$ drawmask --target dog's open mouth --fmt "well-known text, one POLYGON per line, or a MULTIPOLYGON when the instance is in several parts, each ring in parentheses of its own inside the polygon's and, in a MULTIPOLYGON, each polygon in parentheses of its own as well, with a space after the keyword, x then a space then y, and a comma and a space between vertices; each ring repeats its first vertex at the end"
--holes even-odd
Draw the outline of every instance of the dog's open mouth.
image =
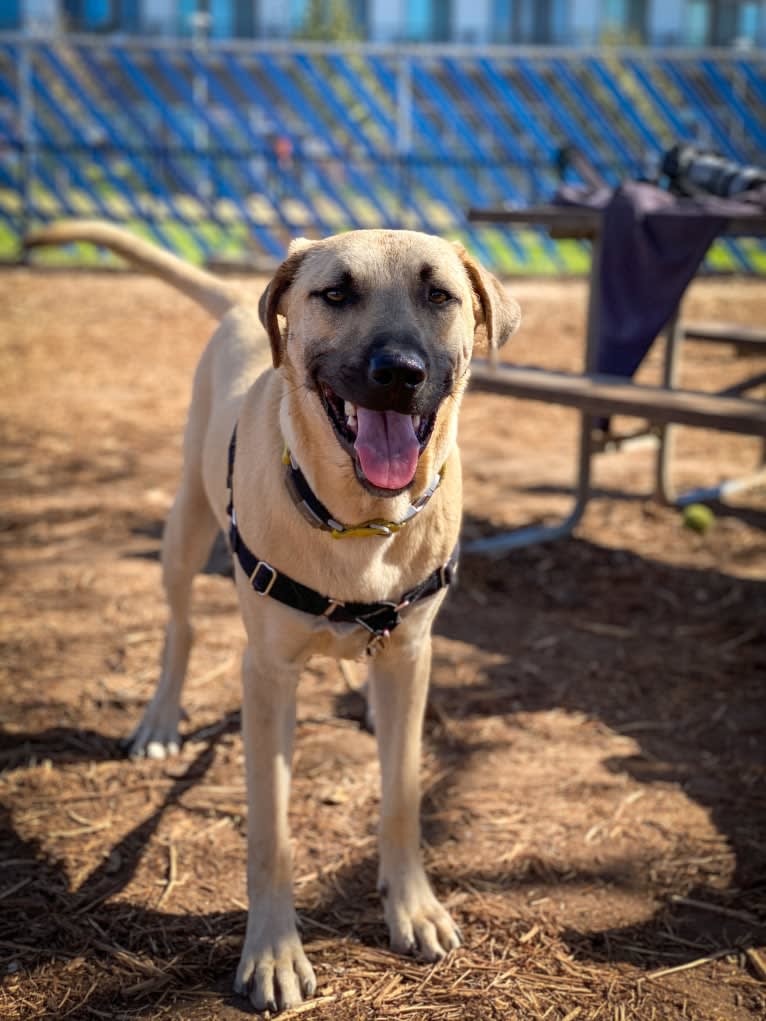
POLYGON ((428 442, 435 423, 436 412, 426 416, 404 414, 391 410, 378 411, 366 408, 343 399, 324 383, 320 383, 319 391, 324 408, 342 446, 351 454, 361 479, 373 489, 393 496, 410 485, 416 472, 419 457, 428 442))

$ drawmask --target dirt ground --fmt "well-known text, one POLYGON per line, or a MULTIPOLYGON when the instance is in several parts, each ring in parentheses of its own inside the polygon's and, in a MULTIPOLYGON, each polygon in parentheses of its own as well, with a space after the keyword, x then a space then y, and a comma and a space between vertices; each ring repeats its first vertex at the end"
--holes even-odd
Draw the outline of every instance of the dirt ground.
MULTIPOLYGON (((766 488, 741 496, 704 536, 684 528, 679 513, 652 501, 651 450, 599 456, 594 498, 574 538, 489 560, 465 555, 460 580, 438 620, 424 759, 424 839, 430 875, 465 934, 465 946, 435 968, 389 954, 375 883, 377 771, 373 738, 360 726, 362 699, 327 661, 313 664, 302 684, 292 805, 297 903, 320 990, 304 1014, 329 1019, 502 1019, 506 1021, 755 1021, 766 1016, 766 612, 766 488)), ((187 691, 187 742, 173 762, 129 762, 120 750, 154 685, 164 618, 157 557, 161 531, 179 470, 181 433, 194 365, 211 326, 205 314, 157 282, 132 275, 13 272, 0 274, 0 418, 2 426, 0 841, 0 1017, 238 1019, 251 1010, 229 991, 245 926, 245 808, 238 712, 238 662, 243 640, 232 583, 213 568, 196 583, 197 636, 187 691)), ((553 521, 568 508, 578 427, 574 412, 473 392, 465 400, 462 425, 467 537, 530 521, 553 521)), ((580 366, 585 297, 582 281, 513 283, 526 324, 505 355, 519 362, 573 368, 580 366)), ((674 470, 680 485, 706 485, 756 465, 757 441, 684 430, 674 470)), ((688 303, 689 315, 763 325, 766 287, 754 281, 720 280, 695 284, 688 303)), ((712 390, 766 368, 766 359, 737 357, 729 346, 687 345, 683 382, 712 390)), ((641 375, 656 380, 656 354, 641 375)))

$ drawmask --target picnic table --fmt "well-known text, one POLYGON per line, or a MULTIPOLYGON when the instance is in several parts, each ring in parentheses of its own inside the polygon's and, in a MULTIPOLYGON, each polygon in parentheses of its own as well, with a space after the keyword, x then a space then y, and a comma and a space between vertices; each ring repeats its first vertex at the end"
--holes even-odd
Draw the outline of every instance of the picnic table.
MULTIPOLYGON (((526 399, 572 406, 580 411, 579 452, 573 507, 567 516, 555 525, 523 527, 470 542, 466 548, 473 552, 497 554, 534 543, 568 537, 582 517, 590 498, 593 454, 630 444, 600 428, 612 415, 623 414, 646 419, 652 425, 657 449, 655 473, 657 495, 663 502, 681 504, 701 499, 719 499, 766 477, 764 466, 746 478, 726 481, 713 488, 677 495, 670 476, 674 424, 764 437, 766 458, 766 404, 742 395, 766 380, 766 374, 743 381, 725 392, 705 393, 681 389, 678 384, 680 350, 685 334, 701 340, 737 343, 766 351, 766 333, 699 323, 685 329, 680 316, 680 297, 665 328, 665 346, 661 386, 640 385, 623 376, 605 375, 597 371, 600 347, 601 264, 604 210, 567 205, 547 204, 522 209, 472 208, 467 215, 470 222, 545 228, 552 239, 586 239, 592 244, 582 375, 475 360, 471 378, 484 389, 526 399)), ((735 203, 732 212, 715 227, 717 236, 766 237, 766 212, 746 209, 735 203)))

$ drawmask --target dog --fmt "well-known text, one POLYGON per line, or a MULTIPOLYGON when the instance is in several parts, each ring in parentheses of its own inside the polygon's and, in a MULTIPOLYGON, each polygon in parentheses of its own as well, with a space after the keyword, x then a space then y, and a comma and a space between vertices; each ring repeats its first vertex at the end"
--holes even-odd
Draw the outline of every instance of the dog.
POLYGON ((228 532, 247 643, 242 665, 244 738, 248 799, 248 921, 234 987, 260 1011, 293 1008, 316 991, 315 975, 300 943, 293 902, 287 813, 297 685, 302 666, 311 654, 368 660, 368 694, 374 716, 382 779, 378 885, 393 950, 435 961, 460 944, 459 931, 430 888, 419 850, 419 766, 421 734, 430 669, 432 624, 453 575, 461 518, 461 472, 457 441, 458 413, 475 345, 497 348, 516 330, 521 315, 514 299, 458 244, 413 231, 359 230, 321 240, 296 239, 257 304, 247 294, 114 226, 87 220, 41 227, 26 239, 29 247, 87 240, 114 250, 133 264, 170 282, 220 320, 197 368, 185 437, 181 483, 166 524, 162 548, 162 573, 169 613, 159 685, 132 738, 132 754, 163 757, 178 750, 181 693, 192 637, 189 612, 193 576, 203 567, 218 529, 228 532))

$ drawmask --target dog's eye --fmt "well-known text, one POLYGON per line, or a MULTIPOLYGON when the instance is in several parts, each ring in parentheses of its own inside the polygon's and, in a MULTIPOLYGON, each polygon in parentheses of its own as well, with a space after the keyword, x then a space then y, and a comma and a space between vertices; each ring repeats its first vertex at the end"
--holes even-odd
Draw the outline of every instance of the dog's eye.
POLYGON ((428 295, 428 299, 431 304, 442 305, 449 301, 451 296, 445 291, 439 288, 430 288, 428 295))
POLYGON ((329 288, 322 292, 322 296, 326 302, 332 305, 339 305, 344 303, 347 298, 347 292, 341 288, 329 288))

